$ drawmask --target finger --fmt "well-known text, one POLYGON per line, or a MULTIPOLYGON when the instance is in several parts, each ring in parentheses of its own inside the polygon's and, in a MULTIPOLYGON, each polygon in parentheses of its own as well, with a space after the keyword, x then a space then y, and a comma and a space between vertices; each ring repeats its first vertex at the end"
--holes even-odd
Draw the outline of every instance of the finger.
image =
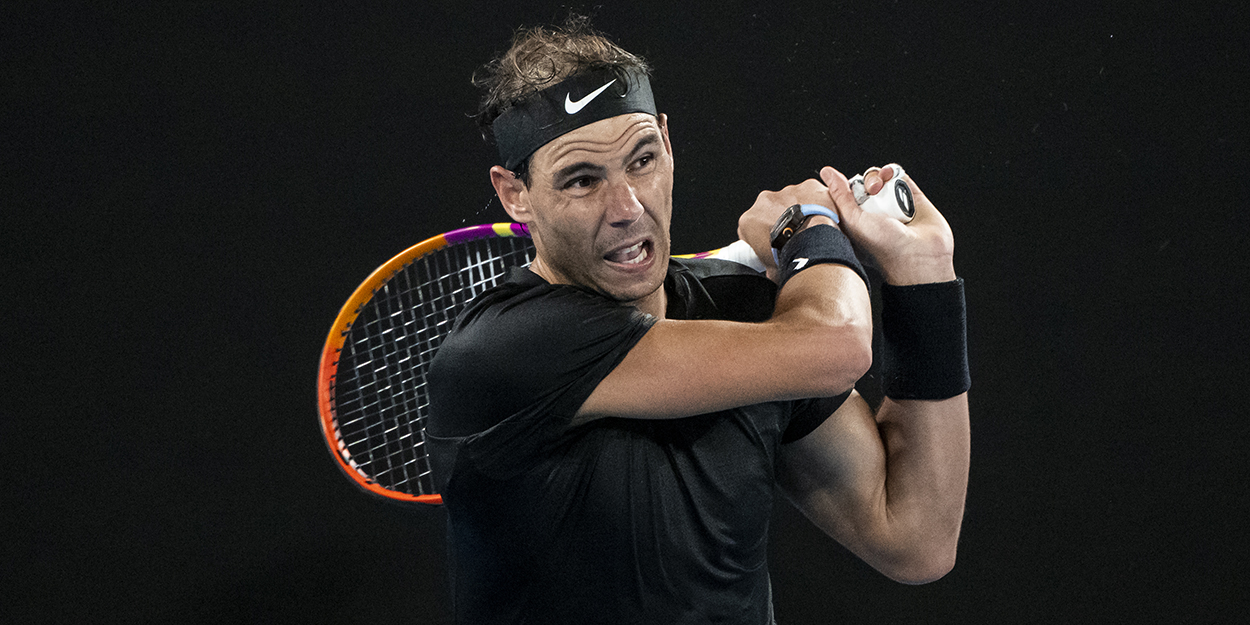
POLYGON ((868 194, 873 195, 879 192, 884 185, 884 181, 881 176, 881 168, 875 167, 871 167, 863 173, 864 183, 864 189, 868 194))
POLYGON ((864 174, 865 190, 871 195, 875 195, 891 180, 899 176, 903 171, 901 166, 896 163, 891 163, 882 168, 873 167, 868 169, 864 174))
POLYGON ((902 167, 896 163, 890 163, 880 170, 880 174, 884 182, 886 182, 901 175, 903 171, 902 167))
POLYGON ((843 223, 857 220, 862 211, 855 199, 845 175, 832 167, 826 166, 820 170, 821 178, 826 185, 829 198, 833 201, 834 207, 843 223))

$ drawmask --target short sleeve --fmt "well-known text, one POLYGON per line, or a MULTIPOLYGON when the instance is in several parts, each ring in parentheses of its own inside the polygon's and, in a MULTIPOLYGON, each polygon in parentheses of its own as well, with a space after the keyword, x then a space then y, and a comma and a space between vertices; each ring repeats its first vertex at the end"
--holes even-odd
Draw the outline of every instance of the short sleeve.
POLYGON ((575 287, 546 284, 522 290, 506 289, 477 300, 459 319, 455 328, 439 348, 430 370, 431 417, 427 429, 436 436, 466 436, 479 433, 512 416, 533 413, 564 426, 599 384, 655 322, 654 317, 575 287))
POLYGON ((850 390, 845 393, 834 397, 815 398, 800 400, 793 402, 790 420, 786 427, 781 440, 783 444, 794 442, 808 435, 817 428, 843 404, 850 395, 850 390))

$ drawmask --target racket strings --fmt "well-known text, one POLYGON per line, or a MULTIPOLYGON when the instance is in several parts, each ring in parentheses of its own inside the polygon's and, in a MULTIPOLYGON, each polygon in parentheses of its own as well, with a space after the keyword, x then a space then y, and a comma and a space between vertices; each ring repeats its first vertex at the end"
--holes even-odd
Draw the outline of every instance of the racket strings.
POLYGON ((401 267, 363 306, 348 333, 340 355, 334 387, 338 432, 345 458, 360 474, 391 490, 417 495, 435 493, 424 433, 424 424, 429 412, 426 378, 430 361, 461 309, 483 291, 502 282, 511 267, 529 264, 534 250, 527 238, 487 238, 447 246, 401 267))

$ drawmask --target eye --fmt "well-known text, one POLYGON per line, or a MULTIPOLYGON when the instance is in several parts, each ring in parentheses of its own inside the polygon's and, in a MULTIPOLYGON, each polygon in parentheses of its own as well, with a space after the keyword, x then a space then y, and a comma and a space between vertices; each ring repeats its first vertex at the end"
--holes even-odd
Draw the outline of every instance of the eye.
POLYGON ((563 188, 568 189, 583 189, 590 188, 595 182, 595 178, 591 176, 582 176, 573 179, 566 182, 563 188))
POLYGON ((632 169, 636 171, 642 170, 654 164, 655 158, 653 154, 648 153, 643 155, 634 162, 632 169))

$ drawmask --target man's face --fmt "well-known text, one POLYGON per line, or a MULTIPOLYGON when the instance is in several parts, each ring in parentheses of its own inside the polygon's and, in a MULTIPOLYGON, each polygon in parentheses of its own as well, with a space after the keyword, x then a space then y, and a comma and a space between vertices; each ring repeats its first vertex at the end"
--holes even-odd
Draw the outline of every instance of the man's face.
POLYGON ((656 293, 664 281, 670 254, 669 231, 672 207, 673 163, 665 119, 639 113, 607 118, 560 136, 535 152, 530 161, 530 185, 522 194, 522 203, 528 207, 527 221, 538 252, 533 269, 551 282, 586 286, 619 301, 636 302, 656 293))

